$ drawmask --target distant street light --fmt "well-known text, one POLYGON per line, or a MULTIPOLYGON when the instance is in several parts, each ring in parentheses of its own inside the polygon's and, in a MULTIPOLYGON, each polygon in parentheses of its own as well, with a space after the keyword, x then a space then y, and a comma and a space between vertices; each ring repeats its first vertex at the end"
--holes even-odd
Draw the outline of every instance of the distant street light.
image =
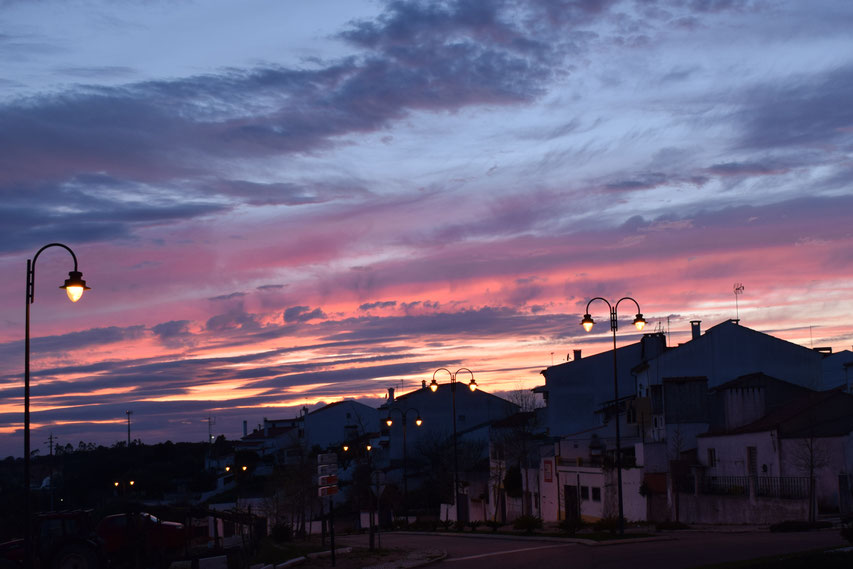
POLYGON ((401 416, 402 421, 403 449, 403 476, 404 494, 403 499, 404 511, 407 511, 408 492, 407 477, 407 418, 408 412, 413 411, 417 414, 414 422, 416 426, 420 427, 423 422, 419 412, 416 408, 409 408, 402 410, 397 407, 390 407, 388 416, 385 421, 387 426, 391 427, 393 423, 391 415, 391 411, 397 411, 401 416))
POLYGON ((624 516, 621 459, 621 445, 619 415, 618 377, 617 372, 616 337, 618 326, 617 306, 624 300, 629 300, 637 306, 637 313, 633 321, 636 328, 641 331, 646 324, 637 301, 630 297, 624 297, 612 304, 602 297, 596 297, 587 302, 586 313, 580 323, 588 333, 592 329, 594 322, 589 312, 589 307, 592 302, 599 300, 607 304, 610 311, 610 325, 613 337, 613 362, 614 396, 616 432, 616 459, 618 506, 618 526, 620 534, 624 534, 624 516))
POLYGON ((32 550, 31 491, 30 486, 30 398, 30 306, 34 301, 35 264, 40 254, 46 249, 53 247, 62 247, 71 254, 74 264, 74 269, 69 272, 69 277, 59 288, 65 289, 68 297, 72 302, 77 302, 81 297, 84 291, 90 289, 82 278, 82 274, 78 270, 77 258, 73 251, 66 245, 59 243, 51 243, 39 249, 31 260, 27 259, 26 290, 25 346, 24 393, 24 471, 25 493, 25 531, 24 543, 26 568, 33 567, 32 550))
POLYGON ((443 370, 449 374, 451 380, 450 384, 452 408, 453 449, 454 465, 454 476, 453 503, 456 508, 456 515, 458 519, 459 470, 458 465, 458 453, 456 415, 456 387, 457 383, 456 376, 461 372, 467 372, 471 377, 468 387, 472 392, 476 390, 478 386, 474 378, 473 372, 467 368, 461 368, 452 373, 446 368, 442 367, 434 371, 432 380, 429 387, 432 392, 436 392, 438 388, 438 384, 436 380, 436 374, 443 370))

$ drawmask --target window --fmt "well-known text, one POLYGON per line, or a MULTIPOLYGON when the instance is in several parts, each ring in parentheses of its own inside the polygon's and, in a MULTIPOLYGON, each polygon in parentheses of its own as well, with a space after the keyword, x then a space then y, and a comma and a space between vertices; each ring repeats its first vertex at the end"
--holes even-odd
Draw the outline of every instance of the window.
POLYGON ((580 491, 581 499, 584 500, 589 500, 590 495, 588 486, 582 486, 580 487, 580 491))
POLYGON ((708 462, 707 463, 708 467, 715 467, 717 463, 715 448, 707 448, 707 458, 708 462))
POLYGON ((598 487, 593 487, 592 490, 592 500, 596 502, 600 502, 601 500, 601 489, 598 487))
POLYGON ((754 476, 758 474, 757 461, 757 448, 753 446, 747 446, 747 461, 748 473, 750 476, 754 476))

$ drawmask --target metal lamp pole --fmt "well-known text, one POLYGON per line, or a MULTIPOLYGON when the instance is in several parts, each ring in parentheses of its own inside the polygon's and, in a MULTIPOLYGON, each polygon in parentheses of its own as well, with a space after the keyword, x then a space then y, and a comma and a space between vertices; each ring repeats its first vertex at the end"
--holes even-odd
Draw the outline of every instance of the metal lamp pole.
POLYGON ((637 307, 637 313, 633 323, 638 330, 642 330, 646 323, 636 300, 630 297, 624 297, 612 304, 602 297, 596 297, 587 302, 586 313, 581 324, 587 332, 591 331, 594 322, 589 312, 589 307, 592 302, 599 300, 607 304, 610 312, 610 324, 613 340, 613 369, 616 434, 616 458, 618 506, 618 526, 620 535, 624 535, 624 516, 621 459, 621 446, 619 412, 618 378, 617 369, 616 334, 618 327, 618 321, 617 310, 619 303, 625 300, 631 300, 637 307))
POLYGON ((30 473, 30 352, 30 306, 34 301, 35 264, 40 254, 45 250, 51 247, 62 247, 71 254, 74 264, 74 269, 69 272, 69 278, 58 288, 64 288, 71 302, 77 302, 81 297, 84 291, 90 289, 82 278, 82 274, 78 270, 77 258, 73 251, 66 245, 59 243, 51 243, 40 248, 32 258, 27 260, 26 287, 25 346, 24 381, 24 474, 25 496, 25 530, 24 535, 25 565, 27 569, 33 568, 32 547, 32 535, 30 473))
POLYGON ((407 416, 408 412, 414 410, 417 414, 415 421, 416 426, 420 427, 423 422, 419 412, 416 408, 410 408, 403 410, 396 407, 389 408, 388 416, 385 421, 387 426, 391 427, 393 423, 391 416, 391 411, 396 411, 400 413, 402 422, 403 450, 403 475, 404 495, 403 504, 407 515, 408 488, 407 479, 407 416))
POLYGON ((456 419, 456 386, 457 382, 456 377, 460 372, 466 372, 472 376, 468 386, 471 391, 475 391, 478 387, 472 371, 467 368, 461 368, 452 373, 446 368, 441 367, 434 371, 432 380, 429 386, 432 392, 436 392, 438 388, 438 384, 435 377, 438 372, 443 370, 449 374, 451 379, 450 386, 451 391, 452 413, 453 445, 454 469, 454 480, 453 503, 457 510, 456 514, 458 518, 458 496, 459 488, 457 430, 456 419))

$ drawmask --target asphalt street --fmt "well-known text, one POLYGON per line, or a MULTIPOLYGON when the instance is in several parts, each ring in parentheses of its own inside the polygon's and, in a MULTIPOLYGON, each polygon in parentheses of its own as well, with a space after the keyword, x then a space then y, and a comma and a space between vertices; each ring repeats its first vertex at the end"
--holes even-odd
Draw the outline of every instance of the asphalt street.
MULTIPOLYGON (((644 569, 686 569, 709 564, 785 554, 827 547, 847 545, 836 530, 790 533, 771 533, 766 531, 744 532, 708 532, 686 531, 661 534, 653 540, 642 540, 631 543, 607 542, 601 545, 586 545, 574 542, 533 538, 504 538, 487 534, 480 535, 388 533, 381 536, 382 548, 397 548, 406 550, 439 549, 447 552, 447 558, 433 566, 443 565, 450 569, 482 568, 501 569, 548 567, 569 567, 573 569, 644 569)), ((367 536, 347 536, 340 539, 341 543, 363 547, 367 545, 367 536)))

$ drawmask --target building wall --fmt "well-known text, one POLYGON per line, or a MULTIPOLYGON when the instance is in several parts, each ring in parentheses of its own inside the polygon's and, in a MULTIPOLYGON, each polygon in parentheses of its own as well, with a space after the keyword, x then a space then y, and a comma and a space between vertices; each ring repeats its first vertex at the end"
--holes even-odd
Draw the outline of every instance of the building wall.
POLYGON ((663 354, 660 358, 660 368, 656 371, 660 377, 679 377, 704 376, 708 378, 708 387, 712 388, 739 377, 760 371, 770 376, 782 378, 789 382, 813 389, 818 389, 821 383, 822 365, 822 355, 809 349, 739 325, 729 321, 710 328, 705 334, 663 354))
POLYGON ((808 462, 813 455, 817 467, 815 471, 815 494, 817 499, 819 511, 824 512, 837 510, 840 503, 838 474, 852 472, 848 450, 850 446, 850 435, 843 437, 835 437, 817 438, 812 440, 802 439, 781 439, 781 454, 785 458, 782 469, 782 475, 804 477, 809 475, 808 462), (814 452, 809 450, 810 445, 814 452))
MULTIPOLYGON (((618 515, 618 496, 616 488, 617 473, 615 469, 605 469, 598 467, 582 467, 559 464, 558 457, 547 457, 542 460, 540 471, 541 517, 548 522, 558 522, 566 519, 566 486, 574 486, 578 495, 581 515, 585 521, 595 521, 603 518, 618 515)), ((622 470, 623 494, 623 510, 625 518, 630 521, 641 521, 646 519, 646 500, 639 492, 643 477, 643 470, 639 468, 628 468, 622 470)))
MULTIPOLYGON (((601 424, 602 416, 597 411, 614 398, 613 367, 613 351, 608 351, 547 368, 544 372, 548 394, 547 428, 551 436, 560 436, 579 432, 601 424)), ((641 335, 641 341, 619 347, 616 352, 619 396, 623 397, 635 394, 637 388, 632 369, 646 359, 651 359, 663 351, 665 340, 661 334, 641 335)), ((621 337, 622 342, 630 341, 633 335, 627 331, 621 337)))
POLYGON ((322 407, 304 416, 304 435, 305 445, 308 450, 316 446, 324 449, 334 446, 338 446, 348 439, 348 427, 357 431, 359 435, 378 431, 379 418, 377 410, 366 405, 350 400, 340 402, 322 407))
POLYGON ((764 432, 702 437, 697 438, 698 461, 707 467, 706 476, 745 476, 749 475, 747 461, 747 447, 756 447, 756 462, 759 476, 788 476, 780 466, 780 456, 776 431, 764 431, 764 432), (716 456, 716 464, 709 464, 709 448, 713 449, 716 456))
POLYGON ((744 497, 709 495, 697 495, 682 493, 679 497, 679 520, 685 523, 722 524, 771 524, 786 520, 808 520, 808 499, 790 500, 771 498, 758 498, 754 500, 744 497))

